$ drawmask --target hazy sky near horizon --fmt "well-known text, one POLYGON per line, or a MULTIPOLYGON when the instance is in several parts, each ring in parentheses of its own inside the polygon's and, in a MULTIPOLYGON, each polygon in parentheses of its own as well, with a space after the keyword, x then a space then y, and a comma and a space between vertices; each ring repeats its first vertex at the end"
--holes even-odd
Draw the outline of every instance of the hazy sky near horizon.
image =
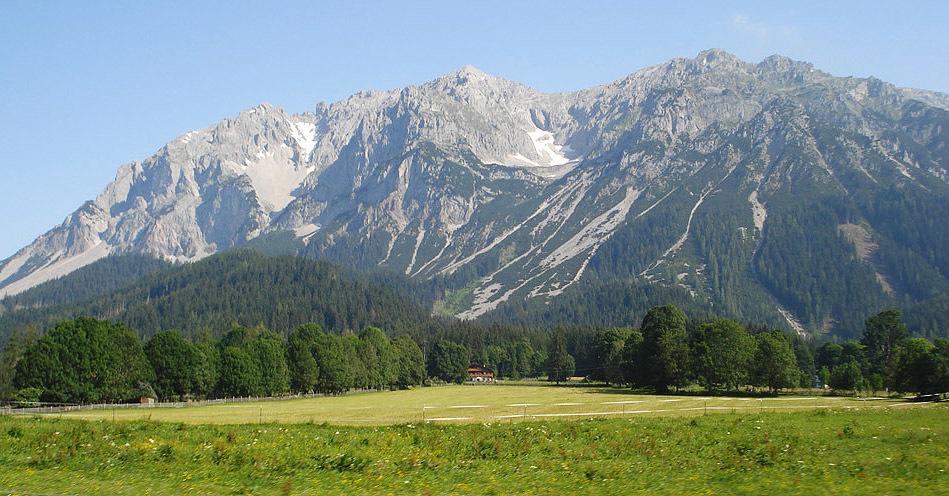
POLYGON ((451 6, 439 1, 371 2, 45 2, 0 0, 0 261, 61 221, 111 181, 119 164, 146 158, 177 135, 208 125, 264 101, 297 113, 310 109, 319 101, 334 101, 364 89, 384 90, 424 82, 466 64, 545 91, 567 91, 606 83, 653 64, 717 46, 753 63, 775 52, 808 62, 835 75, 874 76, 898 85, 949 92, 949 2, 914 2, 911 6, 880 2, 798 2, 781 6, 768 2, 625 2, 618 1, 536 2, 478 1, 451 6))

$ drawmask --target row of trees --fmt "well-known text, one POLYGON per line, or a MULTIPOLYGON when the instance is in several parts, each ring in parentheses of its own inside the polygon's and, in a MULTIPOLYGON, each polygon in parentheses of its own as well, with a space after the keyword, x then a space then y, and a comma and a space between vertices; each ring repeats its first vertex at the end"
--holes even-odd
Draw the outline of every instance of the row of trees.
POLYGON ((435 335, 421 347, 407 334, 391 340, 380 328, 368 327, 359 333, 325 333, 318 324, 303 324, 284 336, 260 326, 253 328, 235 326, 218 341, 207 338, 191 341, 176 331, 162 331, 142 343, 137 334, 125 325, 89 318, 61 321, 42 337, 35 329, 13 335, 0 355, 0 400, 18 394, 21 400, 60 402, 123 402, 149 394, 164 399, 278 395, 290 392, 338 393, 352 389, 406 387, 423 383, 428 379, 462 383, 470 363, 488 366, 500 377, 515 378, 545 376, 558 383, 578 373, 591 379, 661 391, 697 384, 711 391, 733 391, 750 385, 775 390, 827 384, 838 390, 891 390, 924 393, 949 391, 949 340, 910 339, 898 311, 886 311, 867 319, 862 339, 813 347, 800 338, 767 329, 748 328, 730 319, 688 322, 683 312, 671 304, 650 308, 638 329, 616 328, 597 330, 561 329, 548 335, 538 348, 527 336, 513 339, 503 330, 489 329, 465 336, 435 335))
POLYGON ((733 391, 745 386, 758 386, 770 390, 826 384, 838 390, 891 390, 922 393, 949 391, 949 340, 940 339, 934 344, 922 338, 910 339, 899 312, 894 310, 881 312, 866 321, 862 340, 823 344, 815 354, 802 342, 780 331, 762 330, 753 333, 737 322, 727 319, 716 319, 688 328, 685 315, 673 305, 664 305, 648 310, 640 329, 617 328, 604 330, 595 334, 590 345, 591 363, 588 377, 616 384, 626 384, 663 391, 695 383, 710 391, 733 391))
POLYGON ((802 378, 789 337, 779 331, 767 331, 752 335, 745 327, 730 319, 716 319, 701 324, 691 332, 687 332, 687 322, 684 313, 673 305, 663 305, 649 309, 639 329, 618 328, 601 331, 595 335, 591 348, 594 363, 599 364, 591 369, 591 378, 614 383, 654 389, 661 392, 685 386, 694 382, 711 391, 734 391, 745 385, 761 386, 773 390, 798 386, 802 378))
POLYGON ((904 392, 933 393, 949 391, 949 339, 938 338, 933 343, 924 338, 911 338, 897 310, 887 310, 867 319, 863 335, 860 340, 852 340, 839 343, 831 342, 820 345, 815 354, 815 365, 821 381, 837 389, 854 390, 880 390, 885 389, 904 392))
MULTIPOLYGON (((378 328, 368 327, 359 334, 339 335, 324 333, 319 325, 309 324, 298 327, 286 339, 265 328, 236 327, 219 340, 189 341, 176 331, 159 332, 143 344, 135 333, 125 325, 89 318, 62 321, 44 335, 25 347, 16 361, 12 383, 22 400, 56 402, 121 402, 148 396, 169 399, 285 394, 290 391, 336 393, 357 388, 406 387, 422 383, 426 376, 424 356, 416 342, 405 335, 391 340, 378 328)), ((463 349, 465 361, 451 364, 463 372, 467 366, 467 349, 463 349)))

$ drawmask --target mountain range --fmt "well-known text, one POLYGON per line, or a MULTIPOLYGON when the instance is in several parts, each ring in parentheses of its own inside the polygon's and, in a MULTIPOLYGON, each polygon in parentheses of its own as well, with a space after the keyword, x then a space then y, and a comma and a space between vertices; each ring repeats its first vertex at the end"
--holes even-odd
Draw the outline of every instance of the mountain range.
POLYGON ((857 334, 865 317, 879 308, 945 305, 949 282, 949 95, 897 86, 872 78, 837 77, 779 55, 751 64, 719 49, 643 69, 609 85, 550 95, 467 66, 425 84, 384 92, 366 92, 295 115, 264 103, 210 127, 181 135, 146 159, 121 165, 114 181, 60 224, 0 264, 0 297, 15 295, 112 255, 137 254, 177 263, 193 262, 236 247, 253 246, 334 262, 359 271, 385 272, 438 287, 433 311, 458 317, 552 323, 574 319, 620 324, 624 310, 654 299, 669 300, 707 312, 787 327, 801 333, 857 334))

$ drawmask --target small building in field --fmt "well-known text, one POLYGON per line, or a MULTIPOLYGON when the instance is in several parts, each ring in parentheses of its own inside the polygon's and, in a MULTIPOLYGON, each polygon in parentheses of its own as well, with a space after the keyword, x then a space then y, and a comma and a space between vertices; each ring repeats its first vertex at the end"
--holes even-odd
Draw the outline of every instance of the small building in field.
POLYGON ((493 370, 484 367, 476 366, 471 366, 467 369, 468 379, 469 382, 495 382, 495 375, 493 370))
POLYGON ((140 399, 140 404, 145 405, 152 405, 156 403, 156 399, 152 397, 146 396, 142 396, 140 399))

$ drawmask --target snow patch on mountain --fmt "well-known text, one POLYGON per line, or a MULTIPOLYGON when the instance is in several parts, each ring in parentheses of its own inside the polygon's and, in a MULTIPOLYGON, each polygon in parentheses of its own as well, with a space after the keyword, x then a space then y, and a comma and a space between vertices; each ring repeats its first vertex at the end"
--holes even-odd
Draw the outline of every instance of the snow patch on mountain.
POLYGON ((535 127, 533 130, 526 131, 534 150, 537 160, 531 159, 518 152, 507 155, 503 161, 505 163, 524 167, 534 174, 548 178, 557 178, 561 177, 571 170, 579 161, 570 159, 566 154, 572 151, 568 146, 556 143, 555 137, 553 133, 535 127))
POLYGON ((316 133, 316 127, 314 123, 308 122, 291 122, 291 136, 297 143, 303 153, 304 160, 307 160, 315 147, 317 142, 316 133))
POLYGON ((528 132, 528 133, 536 152, 541 158, 543 164, 549 166, 563 165, 571 161, 564 153, 564 146, 556 144, 554 136, 551 132, 538 129, 528 132))

